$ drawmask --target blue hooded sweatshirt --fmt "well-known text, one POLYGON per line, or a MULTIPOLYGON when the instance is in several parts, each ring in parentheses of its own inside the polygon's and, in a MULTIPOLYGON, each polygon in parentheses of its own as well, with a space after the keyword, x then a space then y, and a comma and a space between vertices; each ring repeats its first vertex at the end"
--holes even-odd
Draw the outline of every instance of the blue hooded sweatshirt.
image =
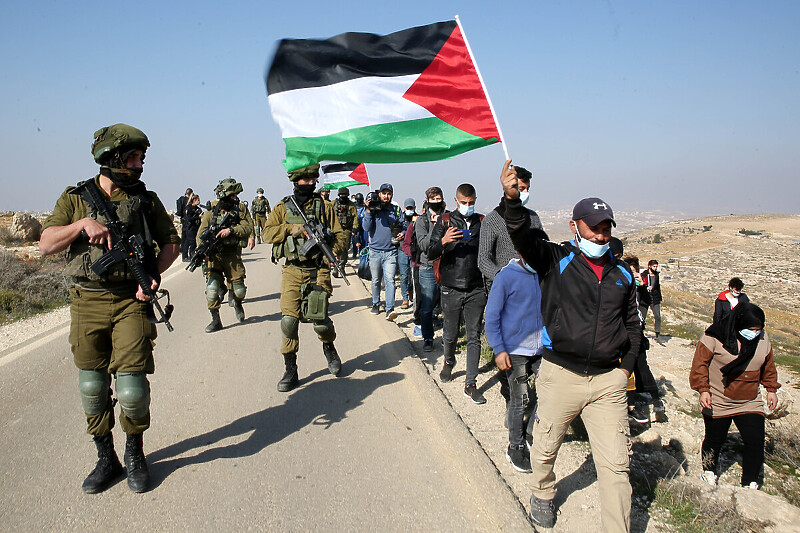
POLYGON ((513 259, 500 270, 494 279, 485 310, 485 330, 487 339, 495 354, 505 351, 511 354, 525 356, 535 356, 543 353, 542 334, 543 323, 541 311, 541 293, 538 274, 532 273, 523 267, 519 259, 513 259))

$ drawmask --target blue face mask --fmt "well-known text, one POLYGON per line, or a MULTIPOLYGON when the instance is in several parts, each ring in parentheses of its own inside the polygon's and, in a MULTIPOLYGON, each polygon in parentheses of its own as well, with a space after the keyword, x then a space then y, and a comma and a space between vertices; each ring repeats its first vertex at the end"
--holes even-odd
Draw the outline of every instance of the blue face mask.
POLYGON ((739 331, 739 335, 748 341, 752 341, 761 334, 761 330, 744 329, 739 331))
POLYGON ((475 210, 475 205, 469 206, 459 203, 458 211, 465 217, 468 217, 474 214, 475 210))
POLYGON ((406 215, 409 216, 413 216, 415 212, 413 209, 411 210, 406 209, 405 212, 406 215))
POLYGON ((601 257, 607 253, 609 249, 609 244, 600 245, 592 242, 589 240, 581 237, 579 233, 576 233, 576 240, 577 240, 579 249, 588 257, 596 259, 601 257))
POLYGON ((521 203, 523 206, 527 204, 529 199, 529 193, 530 192, 526 191, 524 192, 520 192, 520 196, 519 196, 521 203))
POLYGON ((533 274, 535 274, 538 272, 534 269, 528 264, 526 262, 520 261, 520 264, 528 271, 533 274))
POLYGON ((740 293, 735 291, 731 289, 730 288, 730 293, 732 297, 737 298, 739 297, 740 293))

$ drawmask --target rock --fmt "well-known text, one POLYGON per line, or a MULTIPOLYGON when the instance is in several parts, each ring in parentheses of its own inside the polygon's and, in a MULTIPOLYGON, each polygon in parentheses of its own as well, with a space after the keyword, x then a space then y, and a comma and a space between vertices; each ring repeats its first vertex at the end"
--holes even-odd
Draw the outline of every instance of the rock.
POLYGON ((637 449, 641 448, 645 451, 656 451, 661 450, 662 442, 661 434, 653 428, 647 430, 636 436, 631 438, 632 444, 636 445, 637 449))
POLYGON ((42 227, 41 223, 28 213, 15 213, 13 217, 11 226, 9 227, 9 231, 13 237, 28 242, 38 241, 40 237, 42 227))
POLYGON ((760 490, 740 487, 734 487, 733 499, 738 513, 746 519, 773 522, 764 529, 769 532, 800 532, 800 509, 788 503, 779 497, 768 494, 760 490))

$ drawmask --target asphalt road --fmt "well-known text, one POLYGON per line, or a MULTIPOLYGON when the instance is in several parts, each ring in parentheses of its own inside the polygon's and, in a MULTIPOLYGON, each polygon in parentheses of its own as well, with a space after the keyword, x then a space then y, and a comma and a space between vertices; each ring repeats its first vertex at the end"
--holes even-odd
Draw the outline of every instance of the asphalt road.
MULTIPOLYGON (((340 377, 329 376, 320 343, 309 324, 301 324, 299 362, 301 386, 287 395, 275 389, 284 367, 280 353, 279 268, 268 261, 269 246, 261 245, 245 255, 248 291, 245 323, 236 323, 232 308, 222 305, 223 331, 208 335, 202 330, 209 321, 201 272, 187 273, 177 263, 165 275, 164 287, 170 290, 176 309, 171 334, 160 325, 152 387, 152 424, 144 439, 153 485, 151 492, 134 495, 123 480, 101 495, 84 495, 79 486, 96 461, 94 445, 87 435, 67 335, 66 323, 0 355, 0 530, 7 531, 483 531, 531 531, 523 509, 417 359, 409 342, 395 325, 369 313, 367 293, 355 278, 350 288, 337 279, 330 307, 338 334, 336 345, 344 363, 340 377)), ((121 456, 125 437, 118 424, 114 431, 117 452, 121 456)))

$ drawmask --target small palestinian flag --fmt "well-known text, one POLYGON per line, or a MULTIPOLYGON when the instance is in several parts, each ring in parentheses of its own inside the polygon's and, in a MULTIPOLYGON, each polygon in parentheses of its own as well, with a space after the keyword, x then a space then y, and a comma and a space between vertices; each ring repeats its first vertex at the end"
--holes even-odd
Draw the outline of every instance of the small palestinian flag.
POLYGON ((281 40, 266 78, 268 97, 273 117, 279 125, 286 145, 285 168, 289 171, 324 160, 381 163, 417 162, 445 159, 473 149, 500 142, 500 135, 486 94, 459 26, 454 20, 408 29, 384 36, 362 33, 347 33, 325 40, 281 40))
POLYGON ((357 185, 365 185, 369 186, 369 179, 365 164, 361 163, 322 163, 320 166, 320 172, 323 177, 323 189, 337 189, 357 185))

